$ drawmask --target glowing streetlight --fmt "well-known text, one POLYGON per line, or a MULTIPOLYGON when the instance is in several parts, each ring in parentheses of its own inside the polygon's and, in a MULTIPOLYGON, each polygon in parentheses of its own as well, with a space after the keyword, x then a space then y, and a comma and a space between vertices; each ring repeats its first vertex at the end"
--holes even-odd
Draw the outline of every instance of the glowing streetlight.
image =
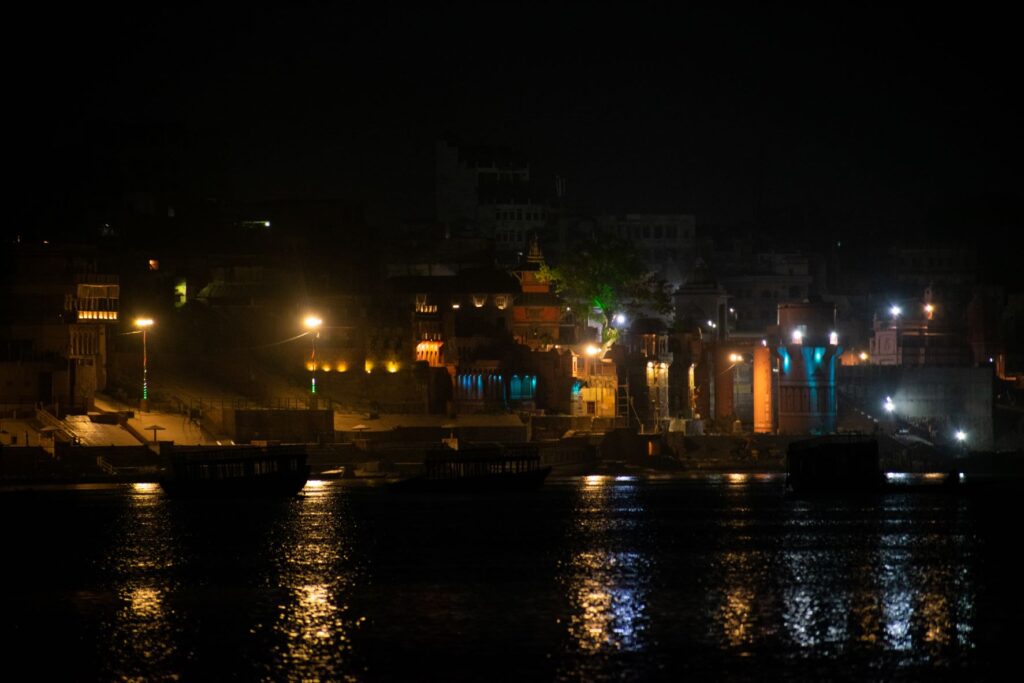
POLYGON ((620 326, 625 324, 626 320, 625 316, 621 313, 619 313, 614 316, 614 322, 620 326))
POLYGON ((585 348, 585 355, 592 357, 596 356, 601 353, 601 348, 594 344, 588 344, 585 348))
POLYGON ((134 326, 141 330, 143 342, 143 367, 142 390, 142 400, 139 408, 144 411, 148 410, 148 363, 147 340, 147 330, 154 324, 154 320, 150 318, 137 318, 134 322, 134 326))
POLYGON ((893 401, 891 397, 887 396, 884 403, 884 408, 887 413, 893 413, 895 410, 895 406, 893 401))
POLYGON ((862 351, 859 355, 860 360, 862 361, 866 361, 870 358, 869 357, 868 353, 862 351))
POLYGON ((316 340, 319 335, 319 328, 323 321, 318 317, 314 315, 308 315, 303 322, 309 333, 311 335, 312 343, 311 364, 312 362, 311 379, 311 394, 316 394, 316 365, 317 361, 316 354, 316 340))
POLYGON ((793 344, 802 344, 803 335, 802 331, 798 330, 794 330, 791 337, 793 344))
POLYGON ((967 433, 962 430, 956 430, 955 437, 958 442, 962 444, 967 441, 967 433))
POLYGON ((893 318, 897 318, 901 315, 902 311, 901 307, 897 305, 893 305, 889 310, 893 318))

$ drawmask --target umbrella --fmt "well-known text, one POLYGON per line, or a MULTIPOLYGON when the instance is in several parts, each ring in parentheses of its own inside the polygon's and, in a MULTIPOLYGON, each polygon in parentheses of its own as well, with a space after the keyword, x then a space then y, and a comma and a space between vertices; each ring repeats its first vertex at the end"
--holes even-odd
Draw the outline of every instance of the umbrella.
POLYGON ((55 439, 54 433, 57 432, 63 431, 61 428, 52 426, 45 426, 37 430, 41 433, 48 435, 50 438, 55 439))
POLYGON ((151 430, 154 432, 153 441, 156 442, 157 440, 157 430, 165 430, 166 428, 159 425, 151 425, 144 428, 146 431, 151 430))

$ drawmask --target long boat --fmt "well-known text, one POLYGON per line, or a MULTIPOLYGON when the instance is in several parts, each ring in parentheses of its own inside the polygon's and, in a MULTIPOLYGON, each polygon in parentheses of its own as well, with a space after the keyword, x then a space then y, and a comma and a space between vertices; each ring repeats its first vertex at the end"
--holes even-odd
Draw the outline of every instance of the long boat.
POLYGON ((868 436, 852 435, 834 435, 792 442, 787 449, 787 486, 797 496, 842 495, 853 495, 883 492, 886 484, 879 462, 879 448, 877 439, 868 436))
POLYGON ((187 498, 214 497, 280 497, 297 495, 305 485, 310 474, 305 444, 264 446, 239 446, 177 450, 170 456, 170 461, 159 483, 168 496, 187 498))
POLYGON ((458 444, 455 439, 446 439, 444 445, 428 450, 425 455, 422 474, 397 482, 393 486, 401 490, 441 492, 463 492, 496 491, 527 489, 539 486, 551 472, 551 466, 542 466, 539 451, 536 445, 478 444, 458 444))

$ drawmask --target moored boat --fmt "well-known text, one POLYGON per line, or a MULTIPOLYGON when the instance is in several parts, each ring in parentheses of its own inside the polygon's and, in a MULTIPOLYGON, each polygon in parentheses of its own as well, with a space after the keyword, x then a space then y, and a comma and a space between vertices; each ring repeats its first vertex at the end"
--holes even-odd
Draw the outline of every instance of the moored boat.
POLYGON ((876 493, 885 489, 885 478, 880 467, 878 441, 872 437, 853 435, 837 435, 792 442, 787 450, 787 485, 794 494, 804 496, 829 495, 854 495, 876 493))
POLYGON ((159 483, 168 496, 189 498, 208 497, 275 497, 294 496, 306 485, 310 470, 304 444, 268 446, 239 446, 177 450, 171 455, 169 464, 159 483))
POLYGON ((466 492, 515 490, 532 488, 541 485, 551 471, 551 466, 542 466, 538 448, 534 445, 464 444, 452 449, 451 444, 457 444, 454 439, 448 439, 445 446, 429 450, 425 455, 422 474, 397 482, 394 486, 402 490, 442 492, 466 492))

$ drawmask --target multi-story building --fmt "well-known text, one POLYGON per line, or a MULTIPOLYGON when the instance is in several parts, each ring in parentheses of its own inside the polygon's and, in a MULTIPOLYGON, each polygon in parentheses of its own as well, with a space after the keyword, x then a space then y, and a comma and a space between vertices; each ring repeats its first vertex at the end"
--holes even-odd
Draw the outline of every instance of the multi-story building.
POLYGON ((696 254, 696 229, 694 216, 687 214, 627 214, 611 216, 600 216, 595 220, 598 233, 613 235, 634 245, 641 257, 654 273, 674 287, 680 287, 693 268, 696 254))
POLYGON ((720 256, 718 266, 719 280, 730 294, 730 329, 746 332, 763 332, 765 328, 776 323, 779 304, 800 302, 808 298, 811 291, 812 277, 808 258, 802 254, 782 253, 759 253, 739 256, 731 254, 720 256))
POLYGON ((509 265, 519 262, 528 249, 531 238, 551 220, 550 193, 539 187, 532 177, 529 163, 510 149, 479 146, 459 146, 447 141, 437 143, 435 200, 438 221, 444 226, 449 237, 476 237, 493 241, 495 255, 500 263, 509 265))
POLYGON ((923 301, 904 300, 893 303, 884 311, 876 312, 873 322, 873 332, 868 352, 870 364, 877 365, 920 366, 964 366, 972 364, 972 352, 968 342, 966 326, 947 311, 944 304, 934 299, 932 289, 928 287, 923 301))
POLYGON ((3 268, 4 276, 0 289, 0 403, 14 405, 43 404, 59 412, 85 412, 92 409, 95 393, 106 388, 108 367, 108 341, 112 327, 119 323, 120 289, 117 276, 99 271, 97 254, 88 249, 65 249, 52 245, 16 245, 9 253, 3 268))

